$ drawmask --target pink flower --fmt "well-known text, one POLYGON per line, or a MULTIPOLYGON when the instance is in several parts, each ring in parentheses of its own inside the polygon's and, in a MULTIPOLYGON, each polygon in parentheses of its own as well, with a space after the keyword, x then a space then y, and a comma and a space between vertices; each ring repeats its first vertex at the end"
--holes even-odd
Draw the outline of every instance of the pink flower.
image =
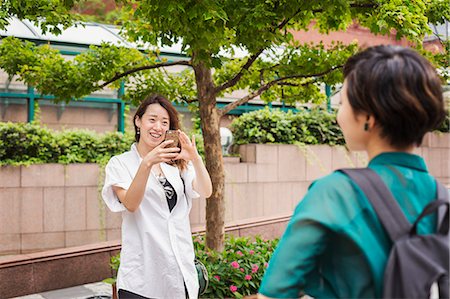
POLYGON ((239 269, 241 270, 239 271, 244 272, 244 269, 242 268, 239 269))
POLYGON ((240 256, 242 256, 244 254, 240 251, 235 252, 240 256))
POLYGON ((238 286, 231 285, 230 288, 231 293, 232 292, 236 292, 238 288, 236 287, 238 286))
POLYGON ((252 269, 252 273, 256 273, 257 272, 259 268, 258 265, 253 265, 252 269))
POLYGON ((252 278, 252 276, 250 275, 245 275, 245 280, 251 280, 252 278))
POLYGON ((239 265, 237 261, 233 261, 231 264, 232 267, 238 269, 239 267, 239 265))
POLYGON ((264 265, 265 269, 266 268, 268 267, 268 263, 266 262, 264 265))
POLYGON ((249 253, 251 255, 253 255, 255 253, 254 250, 250 250, 249 253))
POLYGON ((220 281, 220 276, 216 275, 214 275, 214 278, 219 281, 220 281))

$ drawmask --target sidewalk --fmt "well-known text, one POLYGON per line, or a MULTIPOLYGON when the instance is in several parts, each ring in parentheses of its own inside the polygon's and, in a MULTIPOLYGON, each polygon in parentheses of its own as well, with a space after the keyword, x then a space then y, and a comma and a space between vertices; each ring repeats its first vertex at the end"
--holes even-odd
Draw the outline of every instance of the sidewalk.
POLYGON ((112 288, 110 284, 105 283, 101 282, 97 282, 63 289, 56 290, 23 296, 12 298, 15 299, 112 299, 112 288))

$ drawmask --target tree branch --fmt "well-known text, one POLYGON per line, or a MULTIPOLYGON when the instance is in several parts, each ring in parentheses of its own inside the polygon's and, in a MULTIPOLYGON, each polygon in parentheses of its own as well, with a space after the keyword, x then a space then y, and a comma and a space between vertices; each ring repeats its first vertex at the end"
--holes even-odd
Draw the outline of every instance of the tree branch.
MULTIPOLYGON (((293 75, 280 78, 274 80, 269 82, 262 86, 257 90, 242 98, 227 105, 221 109, 217 109, 220 116, 221 116, 236 108, 241 105, 246 103, 252 99, 258 96, 271 87, 278 84, 285 84, 284 80, 285 81, 291 79, 310 78, 314 78, 321 77, 335 70, 343 67, 343 65, 339 65, 331 68, 330 69, 320 73, 304 75, 293 75)), ((313 83, 317 82, 317 79, 312 81, 297 85, 298 86, 304 86, 313 83)))
POLYGON ((265 49, 260 49, 259 51, 254 54, 248 59, 246 63, 234 77, 228 81, 219 86, 214 89, 214 93, 218 93, 224 90, 237 84, 237 83, 243 75, 244 71, 249 69, 250 67, 253 63, 264 50, 265 49))
MULTIPOLYGON (((235 76, 231 79, 219 86, 214 89, 214 93, 216 94, 224 90, 237 84, 237 83, 243 75, 244 71, 248 70, 254 62, 259 56, 266 48, 262 48, 259 50, 254 54, 250 56, 250 57, 245 64, 235 76)), ((272 33, 283 28, 294 16, 298 14, 301 10, 299 9, 289 18, 284 19, 282 22, 275 27, 270 30, 272 33)))
POLYGON ((140 71, 170 66, 179 65, 191 66, 191 62, 189 61, 175 61, 177 62, 173 62, 161 63, 152 65, 148 65, 135 68, 116 75, 114 77, 100 85, 99 88, 103 88, 113 82, 119 79, 129 75, 140 71))
POLYGON ((189 100, 188 101, 187 97, 183 96, 180 98, 188 104, 196 102, 198 102, 198 98, 193 99, 189 100))
POLYGON ((272 86, 276 84, 276 82, 272 81, 261 87, 259 89, 240 99, 236 101, 232 102, 225 106, 221 109, 218 109, 218 112, 219 116, 225 115, 225 114, 241 105, 242 105, 261 94, 272 86))
POLYGON ((432 30, 433 35, 436 37, 441 45, 444 46, 444 41, 440 35, 439 36, 437 28, 435 24, 433 24, 434 30, 432 30))
POLYGON ((333 71, 337 69, 339 69, 343 67, 343 65, 339 65, 332 67, 325 71, 313 74, 299 75, 295 75, 287 76, 280 78, 274 80, 268 83, 274 82, 279 83, 277 82, 285 81, 289 79, 312 78, 310 77, 321 77, 332 72, 333 71))

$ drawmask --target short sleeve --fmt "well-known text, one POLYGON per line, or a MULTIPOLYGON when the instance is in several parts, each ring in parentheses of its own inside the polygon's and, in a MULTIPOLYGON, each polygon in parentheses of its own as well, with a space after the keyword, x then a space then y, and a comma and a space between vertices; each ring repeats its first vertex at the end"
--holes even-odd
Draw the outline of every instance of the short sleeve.
MULTIPOLYGON (((335 234, 344 235, 352 240, 359 235, 368 236, 364 233, 359 233, 358 229, 353 229, 355 219, 361 219, 363 213, 361 207, 348 177, 339 172, 335 172, 314 182, 303 199, 297 206, 291 219, 275 251, 270 260, 268 268, 263 278, 259 291, 263 295, 275 298, 298 298, 304 291, 317 290, 324 292, 328 291, 328 286, 323 284, 323 280, 317 279, 325 276, 324 268, 318 266, 321 256, 330 245, 331 239, 335 234)), ((343 286, 338 283, 342 280, 331 278, 333 286, 343 286)), ((332 297, 334 294, 327 294, 322 297, 332 297)), ((326 277, 330 279, 331 275, 326 277)))
POLYGON ((301 297, 306 285, 308 276, 316 267, 318 257, 323 253, 327 243, 327 228, 315 221, 299 215, 299 208, 297 208, 288 225, 274 253, 271 258, 260 287, 259 292, 264 295, 273 298, 297 298, 301 297))
POLYGON ((189 162, 186 170, 182 171, 181 176, 184 182, 185 186, 185 193, 189 201, 196 198, 199 198, 200 196, 193 188, 193 182, 196 176, 195 170, 193 166, 192 162, 189 162))
POLYGON ((102 195, 103 199, 108 207, 112 212, 121 212, 126 210, 126 208, 119 200, 112 187, 117 186, 127 190, 131 184, 132 180, 124 167, 121 163, 120 160, 113 156, 106 166, 105 171, 105 182, 102 191, 102 195))

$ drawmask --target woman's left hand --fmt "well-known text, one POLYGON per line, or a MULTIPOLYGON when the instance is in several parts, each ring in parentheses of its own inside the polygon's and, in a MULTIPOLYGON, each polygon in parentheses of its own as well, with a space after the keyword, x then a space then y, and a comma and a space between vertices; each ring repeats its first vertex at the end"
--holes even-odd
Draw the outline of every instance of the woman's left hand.
POLYGON ((190 140, 188 136, 183 132, 179 130, 179 138, 181 147, 181 151, 177 157, 174 159, 182 159, 186 161, 190 161, 195 159, 199 157, 199 155, 196 146, 195 135, 192 136, 192 140, 190 140))
POLYGON ((195 136, 192 136, 192 142, 189 138, 183 131, 179 131, 179 138, 181 147, 181 151, 175 159, 183 159, 188 162, 191 161, 195 171, 195 177, 192 182, 192 186, 195 191, 202 197, 207 198, 211 196, 212 192, 212 184, 211 179, 202 159, 198 153, 195 140, 195 136))

